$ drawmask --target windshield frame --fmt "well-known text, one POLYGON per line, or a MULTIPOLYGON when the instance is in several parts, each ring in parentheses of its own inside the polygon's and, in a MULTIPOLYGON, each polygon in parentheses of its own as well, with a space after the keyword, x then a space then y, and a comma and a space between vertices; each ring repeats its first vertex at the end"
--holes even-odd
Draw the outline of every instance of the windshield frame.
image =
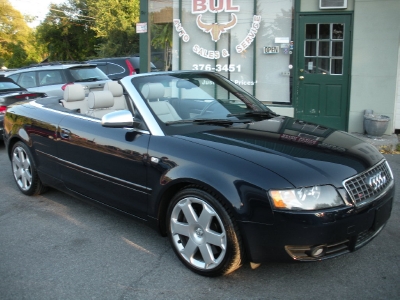
POLYGON ((143 75, 131 77, 131 82, 142 99, 147 106, 162 130, 167 134, 174 134, 181 131, 200 131, 205 129, 193 129, 198 127, 221 126, 231 123, 237 125, 243 119, 243 124, 247 123, 251 120, 256 121, 277 116, 270 109, 257 99, 242 88, 219 74, 214 72, 196 72, 186 71, 173 72, 162 72, 155 74, 143 75), (193 88, 193 93, 186 91, 186 94, 194 94, 199 95, 198 98, 188 99, 183 100, 194 101, 198 103, 202 101, 218 101, 226 110, 225 112, 214 116, 200 116, 192 113, 191 117, 187 117, 181 116, 182 122, 172 122, 175 120, 161 120, 152 106, 152 102, 160 102, 165 101, 173 106, 183 99, 175 96, 179 89, 192 90, 193 88), (229 96, 227 99, 220 99, 204 92, 204 90, 211 91, 205 87, 202 94, 200 80, 208 81, 206 85, 213 85, 217 95, 224 93, 229 96), (167 90, 158 95, 156 100, 148 97, 155 97, 155 93, 149 90, 154 89, 157 85, 167 90), (232 103, 236 103, 240 107, 239 111, 232 111, 232 103), (184 82, 178 86, 178 81, 185 80, 188 82, 184 82), (260 114, 245 114, 250 112, 256 112, 260 114), (150 87, 144 91, 146 85, 150 87), (216 119, 216 123, 211 121, 216 119))

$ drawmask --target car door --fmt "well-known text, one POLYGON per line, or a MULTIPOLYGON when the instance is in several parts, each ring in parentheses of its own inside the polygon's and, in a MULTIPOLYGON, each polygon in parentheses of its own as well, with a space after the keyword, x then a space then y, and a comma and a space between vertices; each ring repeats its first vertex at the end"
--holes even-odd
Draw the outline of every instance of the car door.
POLYGON ((58 144, 58 155, 60 159, 60 167, 61 177, 66 187, 75 192, 110 206, 144 218, 146 214, 147 197, 149 190, 146 186, 146 161, 149 135, 123 128, 106 128, 101 125, 100 119, 71 114, 63 119, 59 125, 60 140, 58 144))

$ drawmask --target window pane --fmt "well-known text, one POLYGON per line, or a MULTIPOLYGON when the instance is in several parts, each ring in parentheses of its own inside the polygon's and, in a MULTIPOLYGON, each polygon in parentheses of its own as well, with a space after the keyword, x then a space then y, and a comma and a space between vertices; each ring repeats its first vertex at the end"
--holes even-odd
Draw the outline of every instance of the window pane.
POLYGON ((306 41, 305 44, 305 56, 316 56, 317 50, 316 52, 316 47, 317 43, 314 41, 306 41))
POLYGON ((319 24, 319 39, 330 39, 330 24, 319 24))
POLYGON ((47 70, 45 71, 40 71, 38 72, 39 80, 39 85, 42 86, 49 85, 60 84, 64 83, 63 79, 62 78, 61 71, 55 70, 47 70))
POLYGON ((18 80, 19 74, 16 74, 14 75, 7 76, 12 79, 16 82, 18 82, 18 80))
POLYGON ((319 42, 319 47, 318 56, 329 56, 330 52, 329 50, 331 49, 329 49, 330 45, 330 42, 319 42))
POLYGON ((317 35, 317 24, 306 24, 306 39, 316 39, 317 35))
POLYGON ((320 58, 322 59, 318 59, 318 64, 317 73, 324 74, 330 74, 329 69, 330 67, 329 62, 330 64, 330 59, 328 58, 320 58))
POLYGON ((343 39, 343 36, 344 24, 333 24, 333 28, 332 39, 343 39))
POLYGON ((109 65, 108 63, 109 73, 112 74, 116 74, 123 73, 125 71, 123 67, 119 65, 111 63, 109 65))
POLYGON ((339 57, 343 56, 343 42, 332 42, 332 56, 341 56, 339 57))
POLYGON ((34 72, 27 72, 22 74, 19 80, 19 84, 24 87, 26 88, 30 88, 35 87, 37 86, 36 81, 36 77, 34 72))
POLYGON ((342 70, 343 60, 341 59, 332 59, 331 66, 331 73, 334 74, 339 75, 343 74, 342 70))

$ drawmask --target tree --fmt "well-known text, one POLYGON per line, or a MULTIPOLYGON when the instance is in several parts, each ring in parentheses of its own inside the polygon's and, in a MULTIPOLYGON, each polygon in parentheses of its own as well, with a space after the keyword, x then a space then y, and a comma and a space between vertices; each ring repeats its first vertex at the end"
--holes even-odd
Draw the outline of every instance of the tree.
POLYGON ((40 52, 36 46, 35 40, 33 36, 33 30, 28 26, 26 21, 19 11, 15 10, 11 5, 8 0, 0 0, 0 64, 10 68, 20 67, 27 64, 41 60, 40 52))
POLYGON ((77 61, 84 60, 88 57, 95 55, 96 34, 92 27, 94 23, 94 19, 88 15, 88 0, 69 0, 60 5, 52 4, 50 10, 41 24, 37 28, 37 39, 46 46, 46 50, 49 61, 77 61))
POLYGON ((151 31, 152 36, 151 45, 156 48, 163 50, 163 54, 164 70, 167 71, 170 69, 171 65, 172 36, 173 36, 172 30, 173 28, 172 23, 166 23, 164 24, 153 24, 151 31))
POLYGON ((139 8, 140 4, 139 0, 88 0, 89 15, 95 20, 92 28, 96 33, 98 40, 96 48, 98 55, 102 57, 109 56, 118 56, 131 55, 131 54, 139 51, 139 38, 135 31, 136 24, 139 20, 139 8))

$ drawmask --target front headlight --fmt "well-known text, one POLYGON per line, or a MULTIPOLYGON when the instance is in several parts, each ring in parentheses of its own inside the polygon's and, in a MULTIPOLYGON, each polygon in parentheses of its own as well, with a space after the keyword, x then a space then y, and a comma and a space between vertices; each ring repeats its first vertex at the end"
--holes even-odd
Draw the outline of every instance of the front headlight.
POLYGON ((296 189, 284 190, 270 190, 269 193, 273 204, 276 209, 305 210, 316 210, 344 205, 344 202, 334 187, 327 185, 325 186, 316 186, 296 189))

